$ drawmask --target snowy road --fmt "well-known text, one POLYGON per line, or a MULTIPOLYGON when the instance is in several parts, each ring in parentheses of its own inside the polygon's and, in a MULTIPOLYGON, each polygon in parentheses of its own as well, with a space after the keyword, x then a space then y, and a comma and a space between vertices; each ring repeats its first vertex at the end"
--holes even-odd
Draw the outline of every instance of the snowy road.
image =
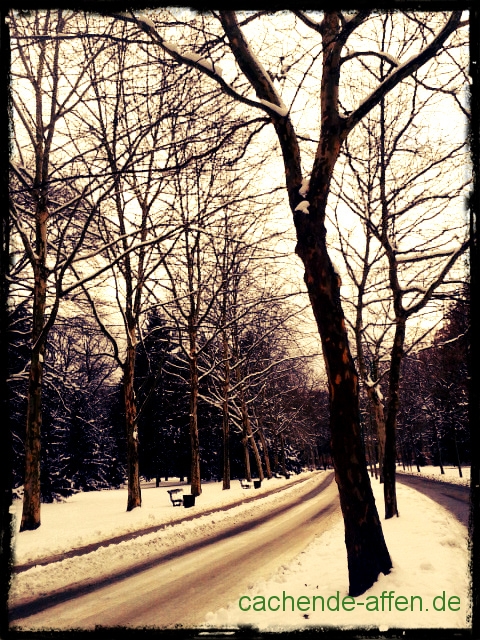
POLYGON ((93 585, 65 595, 59 594, 52 598, 11 609, 11 621, 14 626, 24 629, 90 629, 96 626, 146 627, 170 627, 178 625, 192 628, 200 626, 208 612, 215 611, 245 592, 258 580, 266 578, 295 557, 318 535, 332 526, 340 517, 337 486, 333 480, 333 473, 320 477, 313 488, 309 488, 299 501, 298 495, 266 516, 254 517, 220 530, 214 536, 151 561, 148 567, 134 567, 120 575, 101 580, 101 584, 93 585))

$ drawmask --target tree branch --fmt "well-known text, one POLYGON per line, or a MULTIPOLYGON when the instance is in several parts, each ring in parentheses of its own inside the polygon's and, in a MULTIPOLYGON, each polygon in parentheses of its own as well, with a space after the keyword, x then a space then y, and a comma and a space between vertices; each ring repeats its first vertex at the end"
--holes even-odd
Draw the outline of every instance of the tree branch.
POLYGON ((436 55, 450 35, 459 27, 462 11, 453 11, 448 21, 431 43, 425 47, 422 51, 399 66, 370 94, 350 116, 344 120, 345 133, 347 133, 356 126, 364 116, 372 110, 375 106, 379 104, 383 97, 402 81, 420 68, 423 64, 436 55))

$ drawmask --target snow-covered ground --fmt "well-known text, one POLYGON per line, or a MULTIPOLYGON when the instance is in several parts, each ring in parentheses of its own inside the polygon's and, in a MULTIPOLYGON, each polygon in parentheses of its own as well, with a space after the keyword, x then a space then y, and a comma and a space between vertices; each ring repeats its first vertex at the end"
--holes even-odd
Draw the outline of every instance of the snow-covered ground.
MULTIPOLYGON (((126 513, 127 490, 117 490, 79 493, 70 497, 64 502, 42 505, 40 529, 15 534, 14 543, 14 565, 34 562, 97 542, 105 541, 105 545, 92 552, 43 566, 38 565, 13 576, 10 597, 13 602, 31 599, 62 589, 71 584, 86 582, 120 571, 132 565, 157 556, 180 545, 204 539, 216 532, 220 524, 224 525, 235 524, 248 517, 257 517, 269 511, 286 499, 314 485, 325 472, 306 472, 289 478, 274 478, 264 482, 260 489, 242 489, 238 481, 233 481, 230 491, 222 491, 222 482, 204 483, 202 493, 192 508, 172 507, 167 489, 180 485, 143 488, 141 508, 126 513), (144 529, 159 525, 160 530, 115 544, 107 544, 110 538, 144 529), (276 488, 285 488, 280 492, 264 495, 276 488), (263 499, 241 502, 262 495, 263 499), (212 514, 211 509, 220 509, 212 514)), ((15 515, 17 532, 21 516, 21 501, 17 499, 11 508, 15 515)))
MULTIPOLYGON (((243 602, 244 608, 250 603, 250 611, 240 611, 238 600, 208 615, 205 621, 207 627, 253 625, 262 629, 320 626, 424 627, 467 627, 469 574, 466 529, 443 508, 411 488, 398 485, 398 495, 401 517, 381 522, 395 569, 354 602, 365 602, 350 611, 342 610, 342 601, 348 590, 347 568, 341 521, 320 537, 290 565, 280 567, 276 575, 250 587, 243 602), (283 598, 283 593, 294 598, 324 596, 326 611, 305 610, 305 598, 299 602, 304 611, 290 611, 288 598, 286 611, 254 611, 252 606, 262 602, 256 596, 283 598), (396 596, 405 596, 409 605, 413 595, 421 597, 423 610, 418 612, 419 598, 414 599, 415 612, 394 610, 396 596), (388 601, 384 595, 382 612, 382 592, 392 592, 392 611, 388 611, 388 601), (440 609, 445 591, 446 611, 434 611, 433 601, 440 609), (328 611, 327 601, 334 609, 338 593, 340 611, 328 611), (366 610, 373 607, 377 596, 379 611, 366 610)), ((312 486, 324 472, 264 481, 261 489, 242 490, 238 481, 233 481, 231 491, 222 491, 222 483, 206 483, 195 507, 188 509, 172 507, 165 487, 143 488, 143 507, 126 513, 126 490, 81 493, 68 498, 65 502, 42 506, 42 525, 37 531, 17 533, 15 539, 16 564, 20 564, 156 525, 168 525, 159 531, 128 541, 100 548, 90 553, 45 566, 37 566, 14 576, 11 593, 12 603, 32 598, 74 583, 91 580, 108 572, 114 573, 129 565, 156 555, 181 544, 206 538, 221 524, 235 523, 266 512, 283 500, 312 486), (289 487, 284 491, 207 515, 202 513, 260 495, 275 487, 284 487, 304 478, 304 483, 289 487), (184 519, 199 514, 193 521, 184 519)), ((372 484, 381 514, 382 487, 373 479, 372 484)), ((11 507, 19 524, 21 511, 20 500, 11 507)), ((405 600, 396 602, 401 609, 405 600)))
POLYGON ((230 490, 222 491, 222 482, 202 482, 202 495, 196 499, 195 506, 187 509, 181 507, 173 508, 167 490, 181 487, 186 495, 190 493, 190 486, 173 479, 157 488, 153 483, 142 483, 142 507, 126 513, 127 497, 127 489, 82 492, 72 495, 64 501, 51 504, 41 504, 41 527, 35 531, 18 532, 20 524, 22 508, 21 499, 14 500, 11 509, 16 522, 14 543, 15 563, 21 564, 53 555, 157 525, 169 524, 192 515, 219 508, 253 497, 263 495, 275 489, 289 486, 301 480, 308 480, 317 474, 308 472, 297 475, 293 475, 287 480, 283 478, 274 478, 264 481, 259 489, 242 489, 239 480, 232 480, 230 490))
MULTIPOLYGON (((381 522, 394 567, 388 576, 381 575, 377 583, 362 596, 355 599, 355 607, 346 599, 344 610, 342 603, 348 592, 348 572, 343 536, 343 521, 318 538, 291 564, 281 567, 276 575, 267 581, 252 585, 241 604, 246 611, 241 610, 239 600, 228 604, 225 608, 207 615, 206 624, 213 627, 247 625, 252 625, 262 630, 282 630, 296 628, 333 626, 338 628, 349 627, 371 627, 383 630, 390 628, 468 628, 469 602, 468 531, 450 513, 429 498, 408 487, 397 485, 397 496, 401 517, 381 522), (312 611, 313 596, 323 596, 325 611, 321 611, 321 600, 315 600, 316 611, 312 611), (281 605, 279 611, 269 611, 268 602, 273 595, 272 606, 281 605), (283 595, 293 597, 296 610, 292 612, 292 601, 286 597, 283 613, 283 595), (304 611, 298 611, 298 597, 307 597, 299 602, 304 611), (412 603, 412 596, 420 596, 422 607, 418 598, 413 599, 413 611, 409 610, 412 603), (266 612, 261 610, 263 601, 266 601, 266 612), (394 592, 391 601, 387 597, 390 592, 394 592), (442 609, 445 595, 445 611, 433 608, 442 609)), ((383 486, 374 480, 372 484, 377 505, 381 513, 383 501, 383 486)))
POLYGON ((420 467, 421 471, 419 473, 415 465, 410 468, 406 467, 404 471, 401 465, 397 465, 396 473, 410 475, 418 477, 422 477, 441 482, 445 482, 455 484, 466 486, 470 486, 470 467, 462 467, 462 477, 460 477, 458 466, 444 466, 444 474, 441 474, 440 466, 426 466, 420 467))

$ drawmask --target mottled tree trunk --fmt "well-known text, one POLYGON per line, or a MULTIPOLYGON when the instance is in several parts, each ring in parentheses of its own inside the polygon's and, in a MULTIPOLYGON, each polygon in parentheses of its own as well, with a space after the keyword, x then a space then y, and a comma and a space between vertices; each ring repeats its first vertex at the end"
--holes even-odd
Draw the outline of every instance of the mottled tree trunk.
POLYGON ((248 444, 248 435, 244 424, 242 434, 242 444, 244 459, 244 463, 245 479, 251 482, 251 471, 249 451, 248 444))
POLYGON ((27 419, 25 445, 25 467, 24 490, 22 517, 20 531, 34 530, 40 526, 40 504, 41 498, 40 478, 41 434, 42 415, 41 411, 42 397, 43 365, 41 361, 44 350, 35 349, 32 355, 29 377, 27 419))
POLYGON ((374 424, 376 428, 377 442, 377 450, 380 478, 380 483, 384 483, 383 470, 383 464, 385 453, 385 447, 386 433, 385 418, 383 406, 376 389, 372 387, 367 387, 367 395, 370 401, 370 405, 374 424))
POLYGON ((354 596, 362 593, 374 583, 380 573, 389 574, 392 563, 386 546, 369 479, 361 437, 358 386, 358 377, 349 348, 343 312, 340 302, 340 281, 327 254, 324 224, 311 215, 300 213, 295 217, 298 241, 296 250, 305 265, 305 280, 322 343, 328 378, 329 388, 332 456, 345 526, 345 540, 347 551, 350 582, 349 594, 354 596))
POLYGON ((123 383, 126 421, 127 455, 127 476, 128 486, 127 511, 130 511, 137 507, 141 507, 141 495, 139 473, 139 458, 138 451, 139 447, 136 404, 134 388, 134 375, 136 351, 134 334, 130 339, 127 349, 127 354, 124 366, 124 374, 123 383))
POLYGON ((461 464, 458 446, 457 433, 455 425, 453 425, 454 440, 456 455, 457 465, 459 472, 459 477, 461 478, 463 477, 461 464))

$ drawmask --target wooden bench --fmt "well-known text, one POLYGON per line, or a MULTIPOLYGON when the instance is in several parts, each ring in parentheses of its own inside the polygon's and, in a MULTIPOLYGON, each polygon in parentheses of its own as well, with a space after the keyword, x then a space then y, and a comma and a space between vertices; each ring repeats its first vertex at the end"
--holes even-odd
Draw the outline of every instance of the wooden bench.
POLYGON ((240 483, 242 488, 245 489, 250 489, 252 485, 251 485, 250 481, 249 483, 246 479, 240 479, 240 483))
POLYGON ((167 491, 170 497, 173 506, 182 506, 183 504, 183 489, 179 488, 175 489, 172 489, 167 491))

